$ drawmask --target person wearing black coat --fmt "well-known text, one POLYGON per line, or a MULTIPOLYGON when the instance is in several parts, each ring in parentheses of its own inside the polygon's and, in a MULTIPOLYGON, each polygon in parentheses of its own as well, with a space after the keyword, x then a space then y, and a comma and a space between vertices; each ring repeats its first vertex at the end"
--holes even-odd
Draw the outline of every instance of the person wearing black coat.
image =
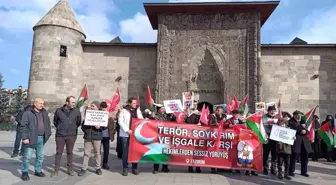
POLYGON ((313 116, 314 124, 314 129, 315 135, 314 142, 311 144, 312 146, 313 151, 312 156, 312 161, 318 161, 318 159, 320 155, 320 146, 321 138, 318 133, 318 129, 319 129, 321 125, 320 124, 319 117, 316 115, 313 116))
POLYGON ((313 152, 309 141, 307 136, 308 132, 306 128, 306 123, 300 118, 303 114, 299 111, 295 111, 293 114, 293 118, 289 120, 288 124, 289 128, 297 131, 296 134, 296 141, 295 139, 294 144, 292 147, 292 154, 290 160, 289 176, 295 176, 294 171, 295 171, 296 157, 296 156, 300 155, 301 161, 301 175, 309 178, 309 174, 307 173, 308 159, 308 154, 313 152))
MULTIPOLYGON (((185 117, 185 123, 190 124, 202 125, 200 123, 200 112, 197 108, 197 101, 194 101, 194 107, 191 114, 190 115, 185 117)), ((191 166, 187 168, 189 173, 194 173, 194 170, 192 166, 191 166)), ((197 172, 195 173, 202 173, 202 172, 200 167, 196 167, 195 171, 197 172)))
POLYGON ((22 110, 20 110, 15 119, 16 123, 17 121, 16 135, 14 144, 14 148, 13 152, 11 156, 11 158, 14 158, 18 156, 20 150, 20 156, 23 156, 24 152, 24 148, 22 148, 26 145, 22 144, 21 138, 21 134, 19 130, 20 129, 20 125, 22 120, 23 113, 28 110, 32 109, 32 105, 28 105, 22 110), (20 143, 21 145, 21 151, 20 148, 20 143))
MULTIPOLYGON (((326 143, 322 140, 321 141, 321 147, 320 145, 321 149, 322 157, 327 159, 328 162, 332 162, 333 160, 333 149, 328 147, 326 143)), ((322 126, 327 123, 330 122, 331 122, 331 128, 335 128, 333 127, 334 123, 334 117, 331 115, 327 115, 326 120, 322 122, 321 126, 322 126)))

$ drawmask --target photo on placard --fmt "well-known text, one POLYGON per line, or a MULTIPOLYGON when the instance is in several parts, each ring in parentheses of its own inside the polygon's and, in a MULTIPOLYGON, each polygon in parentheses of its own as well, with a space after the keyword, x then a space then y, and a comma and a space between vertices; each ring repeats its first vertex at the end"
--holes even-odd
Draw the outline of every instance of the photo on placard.
POLYGON ((255 102, 256 112, 262 111, 265 111, 265 106, 266 106, 265 102, 257 102, 256 104, 255 102))
POLYGON ((182 96, 183 109, 190 109, 194 108, 194 104, 193 103, 195 98, 194 97, 194 93, 192 92, 184 92, 183 91, 182 96))

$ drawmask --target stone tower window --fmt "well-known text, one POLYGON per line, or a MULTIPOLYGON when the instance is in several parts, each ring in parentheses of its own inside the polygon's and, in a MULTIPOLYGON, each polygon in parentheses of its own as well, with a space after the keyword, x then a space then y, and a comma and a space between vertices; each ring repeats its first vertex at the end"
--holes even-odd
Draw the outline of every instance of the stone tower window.
POLYGON ((61 45, 60 48, 60 56, 63 57, 67 57, 67 46, 63 45, 61 45))

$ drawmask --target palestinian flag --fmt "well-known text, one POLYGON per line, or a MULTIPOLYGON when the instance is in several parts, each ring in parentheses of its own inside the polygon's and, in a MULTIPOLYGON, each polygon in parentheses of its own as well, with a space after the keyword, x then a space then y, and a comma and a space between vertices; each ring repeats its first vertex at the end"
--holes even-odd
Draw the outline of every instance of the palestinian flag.
POLYGON ((315 133, 314 128, 313 117, 315 114, 317 107, 317 105, 309 111, 303 116, 302 117, 301 119, 304 121, 305 121, 306 125, 306 129, 308 130, 308 138, 311 142, 314 141, 315 136, 314 131, 315 133))
POLYGON ((243 118, 247 118, 246 117, 248 113, 248 96, 247 94, 243 102, 242 106, 243 114, 243 118))
POLYGON ((330 121, 326 123, 322 126, 320 128, 318 131, 318 133, 321 137, 328 147, 329 148, 333 147, 334 143, 334 140, 333 135, 331 129, 331 123, 330 121))
POLYGON ((151 96, 151 92, 149 87, 148 85, 147 90, 146 97, 147 103, 149 107, 149 108, 153 108, 154 101, 152 97, 151 96))
POLYGON ((76 109, 80 109, 84 104, 84 103, 88 98, 88 91, 86 85, 87 84, 85 84, 77 100, 75 107, 76 109))
POLYGON ((262 120, 263 112, 261 111, 258 112, 246 118, 246 123, 249 128, 258 136, 260 143, 263 143, 268 140, 266 139, 268 138, 263 125, 262 120))

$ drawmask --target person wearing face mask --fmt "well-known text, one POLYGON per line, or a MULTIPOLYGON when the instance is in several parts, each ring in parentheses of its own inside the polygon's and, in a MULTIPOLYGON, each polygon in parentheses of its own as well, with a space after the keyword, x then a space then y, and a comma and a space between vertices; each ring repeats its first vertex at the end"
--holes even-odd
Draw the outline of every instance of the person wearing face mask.
POLYGON ((316 115, 313 116, 314 124, 314 129, 315 135, 314 142, 311 144, 312 146, 313 151, 312 156, 312 161, 318 161, 318 160, 320 153, 320 144, 321 138, 318 133, 318 129, 319 129, 321 125, 320 124, 319 117, 316 115))
MULTIPOLYGON (((276 141, 271 140, 267 140, 267 142, 263 144, 263 161, 264 169, 263 173, 266 175, 270 174, 269 173, 269 162, 268 157, 269 159, 269 153, 271 153, 271 173, 272 175, 276 175, 277 174, 276 169, 277 156, 276 147, 276 141)), ((265 130, 265 131, 269 138, 272 128, 273 125, 277 124, 278 120, 278 119, 276 116, 277 111, 275 106, 269 106, 267 110, 267 114, 264 115, 262 119, 262 122, 264 126, 265 130)))
MULTIPOLYGON (((332 155, 333 149, 328 147, 326 143, 325 143, 323 139, 321 142, 321 151, 323 155, 323 157, 327 159, 328 162, 332 162, 332 157, 333 157, 332 155)), ((334 119, 332 115, 327 115, 326 120, 322 122, 321 126, 322 126, 327 123, 330 122, 331 122, 331 125, 334 125, 334 119)))
POLYGON ((284 120, 288 122, 292 117, 288 112, 282 112, 282 116, 284 120))
POLYGON ((290 162, 289 175, 291 176, 295 176, 294 172, 295 170, 296 160, 296 156, 300 154, 301 164, 301 175, 305 177, 309 177, 309 174, 307 173, 308 159, 308 154, 313 152, 309 141, 307 136, 308 132, 306 128, 305 120, 304 122, 300 117, 304 114, 303 113, 297 110, 293 113, 293 118, 289 120, 288 125, 290 129, 296 130, 296 139, 292 147, 292 154, 290 158, 290 162))

